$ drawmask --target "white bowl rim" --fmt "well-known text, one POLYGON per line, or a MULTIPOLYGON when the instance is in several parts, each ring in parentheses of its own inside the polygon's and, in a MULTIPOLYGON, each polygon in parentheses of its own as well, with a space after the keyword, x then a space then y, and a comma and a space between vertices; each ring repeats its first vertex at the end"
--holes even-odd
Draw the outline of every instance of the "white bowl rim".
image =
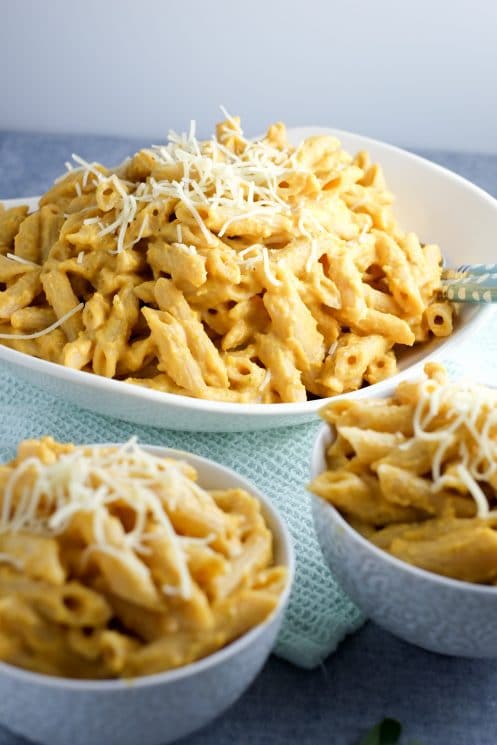
MULTIPOLYGON (((407 574, 412 575, 423 581, 429 581, 440 586, 448 587, 454 590, 463 590, 470 591, 478 595, 497 595, 497 586, 492 586, 469 582, 465 580, 459 580, 437 574, 410 564, 401 560, 375 545, 353 528, 330 502, 312 492, 308 489, 311 496, 318 504, 322 504, 331 510, 335 519, 340 526, 351 538, 373 554, 377 559, 382 560, 407 574)), ((312 454, 313 460, 324 433, 330 433, 330 425, 324 421, 316 433, 312 454)), ((312 479, 319 475, 312 468, 312 479)))
MULTIPOLYGON (((151 402, 166 403, 195 411, 224 414, 236 414, 243 417, 261 417, 279 414, 288 415, 304 415, 314 413, 336 397, 327 397, 303 402, 289 403, 240 403, 206 400, 183 395, 164 392, 87 372, 73 369, 14 350, 0 344, 0 360, 48 374, 52 377, 91 387, 95 385, 108 392, 118 391, 139 399, 147 399, 151 402)), ((446 178, 462 185, 497 211, 497 200, 484 190, 458 174, 423 157, 394 145, 350 131, 313 125, 288 128, 289 138, 293 135, 307 132, 306 136, 311 135, 311 129, 315 133, 328 134, 339 138, 350 136, 360 138, 366 146, 377 146, 412 161, 420 163, 434 171, 443 174, 446 178)), ((430 359, 435 359, 438 355, 446 353, 451 345, 471 327, 475 330, 495 313, 491 304, 479 308, 477 315, 467 325, 463 325, 443 341, 429 355, 430 359)), ((410 371, 422 364, 426 360, 421 360, 385 380, 367 387, 373 391, 385 391, 390 388, 410 371)), ((8 199, 3 201, 20 203, 31 200, 39 200, 38 196, 8 199)), ((351 400, 356 396, 362 397, 364 388, 344 394, 351 400)))
MULTIPOLYGON (((248 647, 261 635, 277 613, 285 608, 292 588, 295 572, 295 555, 292 538, 283 518, 270 499, 249 480, 234 470, 212 460, 188 451, 141 443, 142 448, 156 454, 180 459, 187 458, 210 467, 214 466, 221 474, 236 478, 244 483, 244 487, 260 501, 277 530, 276 534, 272 531, 286 556, 287 580, 276 607, 265 620, 241 636, 215 652, 199 660, 172 670, 132 678, 96 680, 88 679, 75 679, 49 675, 28 670, 0 661, 0 676, 5 675, 26 683, 55 688, 63 688, 74 691, 100 691, 104 693, 116 693, 121 691, 173 683, 202 672, 210 667, 220 664, 248 647)), ((125 443, 95 443, 93 447, 106 447, 125 443)))

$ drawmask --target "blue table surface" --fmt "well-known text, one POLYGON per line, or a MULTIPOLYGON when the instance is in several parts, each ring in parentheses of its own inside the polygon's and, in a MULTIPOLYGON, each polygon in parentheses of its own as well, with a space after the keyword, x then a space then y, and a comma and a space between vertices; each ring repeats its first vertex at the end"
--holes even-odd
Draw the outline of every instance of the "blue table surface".
MULTIPOLYGON (((415 739, 422 745, 497 745, 497 660, 467 660, 440 656, 423 651, 398 640, 372 623, 367 623, 358 633, 346 639, 335 653, 318 670, 304 671, 273 657, 245 695, 222 717, 195 735, 181 741, 189 745, 355 745, 363 732, 384 716, 396 717, 403 723, 406 735, 405 744, 415 739)), ((36 195, 46 190, 53 179, 62 172, 64 163, 73 151, 86 158, 110 164, 118 162, 145 142, 93 136, 57 135, 0 131, 0 198, 36 195)), ((457 172, 497 196, 497 155, 474 154, 432 151, 421 154, 457 172)), ((0 728, 0 745, 21 745, 24 741, 0 728)))

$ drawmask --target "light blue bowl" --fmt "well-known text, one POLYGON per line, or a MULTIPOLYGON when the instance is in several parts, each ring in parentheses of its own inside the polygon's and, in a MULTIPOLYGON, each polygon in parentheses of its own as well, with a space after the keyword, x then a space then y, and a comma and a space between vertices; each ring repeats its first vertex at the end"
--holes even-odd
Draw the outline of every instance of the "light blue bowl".
POLYGON ((13 731, 39 743, 52 745, 165 745, 202 727, 231 705, 250 684, 262 667, 271 651, 281 625, 294 574, 294 555, 291 539, 283 520, 267 498, 252 485, 233 471, 201 457, 171 449, 143 446, 147 450, 158 455, 184 459, 196 468, 201 485, 208 489, 245 488, 260 500, 265 518, 273 534, 276 562, 287 567, 288 581, 275 612, 264 622, 221 650, 199 661, 179 669, 126 681, 122 680, 92 681, 72 680, 36 674, 0 662, 0 723, 13 731))
MULTIPOLYGON (((312 495, 313 518, 320 545, 325 559, 339 583, 355 604, 371 619, 400 638, 425 649, 448 655, 480 658, 497 657, 497 587, 477 585, 444 577, 418 568, 403 562, 377 547, 354 530, 333 506, 318 496, 312 495)), ((315 442, 311 469, 313 478, 326 469, 325 453, 334 436, 332 428, 324 423, 319 430, 315 442)))

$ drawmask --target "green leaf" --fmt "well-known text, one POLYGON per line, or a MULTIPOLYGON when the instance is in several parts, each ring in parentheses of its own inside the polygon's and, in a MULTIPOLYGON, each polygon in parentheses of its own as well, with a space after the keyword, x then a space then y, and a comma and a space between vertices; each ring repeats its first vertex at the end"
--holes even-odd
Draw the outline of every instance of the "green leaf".
POLYGON ((396 745, 399 741, 402 731, 402 726, 398 721, 390 718, 385 718, 371 729, 363 738, 359 743, 359 745, 396 745))

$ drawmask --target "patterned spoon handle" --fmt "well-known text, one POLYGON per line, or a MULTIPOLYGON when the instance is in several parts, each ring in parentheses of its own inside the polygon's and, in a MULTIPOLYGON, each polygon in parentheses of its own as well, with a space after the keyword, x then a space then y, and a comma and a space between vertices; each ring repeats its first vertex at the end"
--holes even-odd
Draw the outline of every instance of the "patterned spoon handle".
POLYGON ((497 264, 465 264, 458 267, 455 271, 459 274, 472 275, 476 275, 493 274, 497 273, 497 264))
MULTIPOLYGON (((461 277, 460 273, 456 278, 443 280, 439 293, 443 297, 456 302, 471 303, 479 303, 484 304, 497 302, 497 271, 491 272, 487 271, 479 274, 468 273, 461 277)), ((489 265, 472 265, 471 270, 478 266, 491 266, 489 265)), ((492 265, 492 268, 497 269, 497 266, 492 265)))

